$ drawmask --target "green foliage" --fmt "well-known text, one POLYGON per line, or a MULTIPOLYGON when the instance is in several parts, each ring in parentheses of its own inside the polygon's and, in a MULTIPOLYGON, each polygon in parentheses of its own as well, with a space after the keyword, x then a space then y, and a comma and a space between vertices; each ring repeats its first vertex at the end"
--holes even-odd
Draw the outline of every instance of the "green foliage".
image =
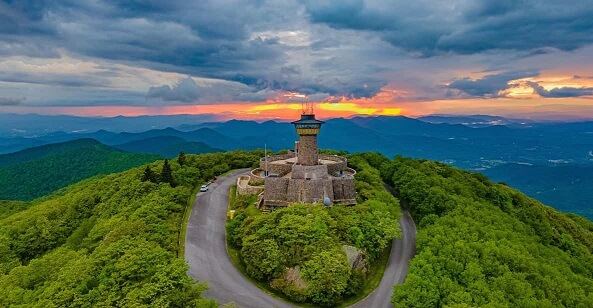
POLYGON ((163 165, 160 176, 160 181, 166 183, 168 183, 171 187, 175 187, 176 185, 175 181, 172 175, 172 170, 168 159, 165 159, 163 165))
POLYGON ((326 250, 314 255, 311 259, 304 263, 302 273, 304 278, 308 283, 308 294, 311 298, 313 302, 325 306, 329 306, 334 304, 340 300, 348 285, 351 272, 349 263, 344 253, 339 248, 332 250, 326 250))
POLYGON ((153 170, 147 165, 142 176, 141 181, 144 182, 151 181, 149 182, 157 183, 157 177, 153 170))
MULTIPOLYGON (((236 160, 244 160, 241 164, 250 165, 260 157, 256 153, 238 151, 197 156, 187 155, 185 164, 181 166, 175 161, 169 162, 172 178, 181 185, 172 188, 168 183, 141 182, 146 167, 140 167, 125 172, 83 182, 69 187, 59 193, 25 206, 13 205, 0 220, 0 307, 20 306, 27 307, 130 307, 147 306, 170 307, 218 307, 216 303, 201 296, 202 291, 206 289, 205 285, 196 283, 186 274, 187 266, 183 260, 178 258, 179 240, 183 214, 186 210, 188 198, 195 187, 205 182, 208 178, 180 179, 190 174, 207 174, 220 163, 230 166, 236 160)), ((163 161, 150 164, 152 169, 162 166, 163 161)))
POLYGON ((186 156, 184 152, 182 151, 180 152, 179 153, 177 159, 178 164, 181 166, 183 166, 184 165, 186 160, 186 156))
POLYGON ((21 211, 25 209, 29 206, 30 203, 26 202, 18 201, 0 200, 0 219, 4 218, 11 215, 12 214, 21 211))
POLYGON ((342 245, 351 245, 362 251, 369 262, 375 261, 380 253, 387 247, 392 239, 401 235, 398 220, 401 214, 398 201, 383 189, 379 172, 373 168, 361 157, 354 157, 361 174, 356 183, 362 202, 355 206, 335 206, 328 208, 318 205, 306 205, 296 204, 284 209, 277 210, 267 215, 260 214, 253 205, 256 200, 254 196, 235 196, 231 189, 230 208, 238 211, 236 217, 227 223, 227 239, 230 245, 240 250, 248 274, 255 279, 269 282, 271 286, 296 302, 309 302, 323 306, 333 306, 339 304, 345 296, 355 295, 362 290, 366 274, 359 270, 351 270, 346 256, 342 249, 342 245))
POLYGON ((403 200, 407 202, 418 227, 416 247, 418 252, 411 263, 406 281, 402 286, 395 286, 393 302, 396 306, 417 307, 591 307, 593 303, 593 242, 592 223, 574 215, 566 215, 525 196, 519 192, 504 185, 493 183, 481 174, 470 173, 436 162, 396 157, 392 162, 380 164, 383 178, 397 189, 403 200))
POLYGON ((220 149, 214 148, 203 142, 192 142, 177 136, 166 135, 168 136, 160 136, 150 137, 143 139, 130 141, 122 144, 114 145, 113 147, 127 152, 136 153, 148 153, 160 155, 169 158, 173 158, 177 156, 181 150, 185 153, 198 154, 222 152, 220 149))
MULTIPOLYGON (((0 199, 21 200, 28 201, 50 193, 58 189, 91 177, 101 174, 108 174, 125 170, 159 159, 157 155, 125 153, 101 144, 93 140, 84 139, 61 144, 47 146, 25 150, 26 161, 21 161, 13 158, 9 161, 18 163, 0 167, 0 199), (38 150, 31 153, 34 149, 38 150)), ((21 152, 9 155, 11 157, 21 152)))
POLYGON ((77 149, 101 145, 101 143, 93 139, 84 138, 65 142, 49 144, 41 146, 29 148, 24 150, 13 153, 0 155, 0 167, 8 166, 42 158, 49 155, 71 151, 77 149))

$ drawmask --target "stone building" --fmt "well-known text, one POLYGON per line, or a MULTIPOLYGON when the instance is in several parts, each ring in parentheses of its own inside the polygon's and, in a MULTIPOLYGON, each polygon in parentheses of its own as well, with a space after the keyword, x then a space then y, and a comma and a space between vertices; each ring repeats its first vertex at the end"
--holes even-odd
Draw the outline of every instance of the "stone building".
POLYGON ((324 122, 315 119, 315 115, 311 112, 302 115, 300 120, 292 122, 299 137, 299 141, 295 143, 295 149, 283 155, 268 156, 261 159, 259 168, 252 170, 249 176, 243 176, 237 180, 238 194, 260 194, 259 206, 265 209, 271 209, 287 206, 294 203, 322 203, 327 205, 336 204, 342 204, 351 205, 356 204, 356 193, 354 183, 355 170, 348 168, 346 158, 334 155, 323 155, 318 152, 317 137, 324 122))

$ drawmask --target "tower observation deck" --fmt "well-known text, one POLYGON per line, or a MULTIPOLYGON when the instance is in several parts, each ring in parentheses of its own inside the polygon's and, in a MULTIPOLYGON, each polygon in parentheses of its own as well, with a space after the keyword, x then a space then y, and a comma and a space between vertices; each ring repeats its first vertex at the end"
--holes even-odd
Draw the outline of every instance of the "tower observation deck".
POLYGON ((314 114, 302 114, 300 120, 292 122, 296 129, 296 131, 299 136, 297 160, 297 164, 308 166, 317 165, 319 160, 317 137, 320 131, 323 121, 316 120, 314 114))

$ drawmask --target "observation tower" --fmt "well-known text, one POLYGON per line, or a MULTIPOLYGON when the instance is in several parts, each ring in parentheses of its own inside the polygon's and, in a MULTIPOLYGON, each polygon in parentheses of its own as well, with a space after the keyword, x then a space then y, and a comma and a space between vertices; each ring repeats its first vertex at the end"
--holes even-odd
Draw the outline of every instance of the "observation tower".
POLYGON ((299 137, 294 150, 282 155, 272 155, 261 158, 259 168, 253 170, 249 176, 241 176, 237 181, 237 194, 259 194, 258 208, 267 211, 297 203, 319 203, 329 206, 335 204, 356 205, 356 193, 354 183, 354 176, 356 171, 348 167, 346 158, 335 155, 320 155, 319 153, 317 137, 324 122, 316 119, 313 108, 313 103, 303 103, 303 110, 300 120, 292 122, 299 137))
POLYGON ((316 119, 315 118, 313 107, 313 103, 303 103, 303 113, 300 120, 291 122, 295 127, 297 134, 299 135, 297 159, 297 164, 308 166, 319 165, 319 155, 317 137, 324 122, 316 119))

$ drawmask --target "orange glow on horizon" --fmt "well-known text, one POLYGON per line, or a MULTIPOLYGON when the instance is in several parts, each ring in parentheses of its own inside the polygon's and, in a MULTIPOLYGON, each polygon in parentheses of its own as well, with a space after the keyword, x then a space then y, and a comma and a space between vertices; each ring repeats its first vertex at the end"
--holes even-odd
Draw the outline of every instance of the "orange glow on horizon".
MULTIPOLYGON (((589 97, 563 98, 542 98, 538 96, 528 82, 536 82, 546 89, 551 89, 565 86, 576 87, 593 87, 593 78, 553 77, 539 76, 531 78, 520 79, 511 81, 509 89, 500 92, 498 98, 470 98, 460 99, 417 101, 406 99, 410 92, 400 89, 384 89, 374 97, 352 99, 341 97, 330 97, 327 101, 314 103, 315 112, 318 118, 350 117, 360 115, 377 116, 381 115, 417 117, 432 114, 487 114, 511 117, 529 117, 552 113, 569 118, 593 118, 593 99, 589 97)), ((18 113, 63 114, 69 115, 98 117, 157 115, 177 115, 181 114, 198 115, 211 115, 218 120, 240 119, 261 121, 270 120, 292 120, 299 117, 302 111, 302 103, 283 100, 287 98, 306 98, 306 95, 290 92, 278 100, 269 100, 262 102, 234 102, 211 104, 154 106, 66 106, 62 107, 22 106, 1 106, 0 112, 18 113)))

